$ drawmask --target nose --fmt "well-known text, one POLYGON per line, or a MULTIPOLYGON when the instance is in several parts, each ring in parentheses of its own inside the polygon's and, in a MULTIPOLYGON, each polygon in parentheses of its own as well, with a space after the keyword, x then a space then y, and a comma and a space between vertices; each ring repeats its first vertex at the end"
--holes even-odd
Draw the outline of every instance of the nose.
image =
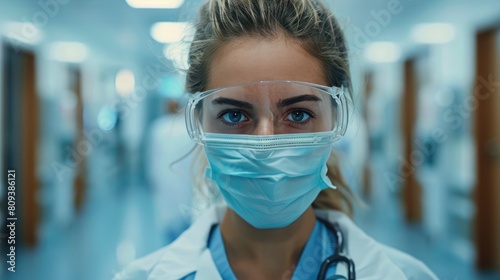
POLYGON ((274 135, 274 124, 272 120, 267 118, 265 119, 263 119, 258 122, 253 134, 254 135, 274 135))

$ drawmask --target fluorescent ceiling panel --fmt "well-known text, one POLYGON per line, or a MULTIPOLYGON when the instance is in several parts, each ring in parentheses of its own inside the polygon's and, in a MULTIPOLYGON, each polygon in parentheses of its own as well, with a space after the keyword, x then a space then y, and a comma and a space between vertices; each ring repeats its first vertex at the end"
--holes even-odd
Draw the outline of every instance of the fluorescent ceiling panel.
POLYGON ((79 63, 84 61, 87 57, 88 53, 88 49, 84 44, 76 42, 57 42, 51 44, 49 50, 49 54, 50 58, 58 61, 74 63, 79 63))
POLYGON ((400 59, 401 55, 401 51, 398 45, 390 42, 376 42, 369 45, 365 50, 365 57, 369 60, 373 62, 382 63, 387 63, 394 62, 400 59))
POLYGON ((151 36, 157 41, 161 43, 172 43, 181 41, 186 35, 188 31, 189 23, 183 22, 159 22, 154 24, 151 28, 151 36))
POLYGON ((416 42, 426 44, 442 44, 450 42, 455 36, 455 30, 453 26, 449 24, 443 23, 429 23, 425 24, 421 24, 414 26, 411 33, 412 39, 416 42))
POLYGON ((3 32, 5 36, 11 39, 16 40, 22 43, 27 44, 37 44, 41 41, 42 37, 42 31, 33 24, 28 22, 8 22, 4 24, 3 32))
POLYGON ((135 85, 135 79, 134 75, 131 70, 125 69, 123 69, 116 74, 115 85, 116 90, 121 96, 125 97, 129 95, 134 91, 135 85))
POLYGON ((132 8, 162 9, 173 9, 178 8, 183 4, 184 0, 126 0, 129 6, 134 7, 132 8))

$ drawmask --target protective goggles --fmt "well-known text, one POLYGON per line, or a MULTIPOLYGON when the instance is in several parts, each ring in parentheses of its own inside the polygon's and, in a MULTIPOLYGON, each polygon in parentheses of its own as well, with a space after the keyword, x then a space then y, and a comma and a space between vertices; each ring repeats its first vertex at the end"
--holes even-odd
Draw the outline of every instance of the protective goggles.
POLYGON ((331 143, 343 136, 347 128, 348 120, 348 98, 343 87, 328 87, 304 82, 286 81, 261 81, 210 90, 193 94, 189 99, 186 110, 186 123, 188 132, 191 138, 200 144, 209 145, 227 145, 258 148, 266 147, 295 146, 305 146, 331 143))

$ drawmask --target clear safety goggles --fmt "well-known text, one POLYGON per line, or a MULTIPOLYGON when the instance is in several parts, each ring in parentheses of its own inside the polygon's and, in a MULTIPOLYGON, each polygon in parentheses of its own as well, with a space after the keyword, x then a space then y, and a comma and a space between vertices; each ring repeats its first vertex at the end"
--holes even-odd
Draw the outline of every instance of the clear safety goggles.
POLYGON ((244 84, 195 93, 189 99, 186 110, 186 124, 189 135, 196 142, 206 145, 216 145, 249 148, 260 148, 302 146, 306 146, 331 143, 343 136, 347 128, 348 120, 348 98, 343 87, 328 87, 304 82, 286 81, 263 81, 244 84))

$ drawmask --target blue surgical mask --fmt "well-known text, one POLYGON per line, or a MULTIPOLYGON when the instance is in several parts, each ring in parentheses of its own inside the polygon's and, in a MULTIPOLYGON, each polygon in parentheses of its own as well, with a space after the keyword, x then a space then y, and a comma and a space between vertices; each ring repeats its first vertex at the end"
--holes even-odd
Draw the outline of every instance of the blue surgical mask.
MULTIPOLYGON (((321 190, 328 188, 335 188, 326 175, 327 170, 326 163, 331 153, 331 141, 318 141, 314 144, 310 142, 306 145, 283 147, 283 145, 274 146, 273 143, 282 141, 283 135, 273 135, 264 137, 254 136, 237 136, 240 143, 246 138, 245 145, 231 146, 231 136, 223 136, 219 135, 216 142, 206 141, 205 146, 205 152, 209 163, 204 176, 217 185, 228 206, 242 218, 256 228, 280 228, 288 226, 300 217, 314 201, 321 190), (221 137, 227 137, 226 141, 221 141, 221 137)), ((316 139, 328 139, 328 134, 322 133, 308 134, 316 139)))

